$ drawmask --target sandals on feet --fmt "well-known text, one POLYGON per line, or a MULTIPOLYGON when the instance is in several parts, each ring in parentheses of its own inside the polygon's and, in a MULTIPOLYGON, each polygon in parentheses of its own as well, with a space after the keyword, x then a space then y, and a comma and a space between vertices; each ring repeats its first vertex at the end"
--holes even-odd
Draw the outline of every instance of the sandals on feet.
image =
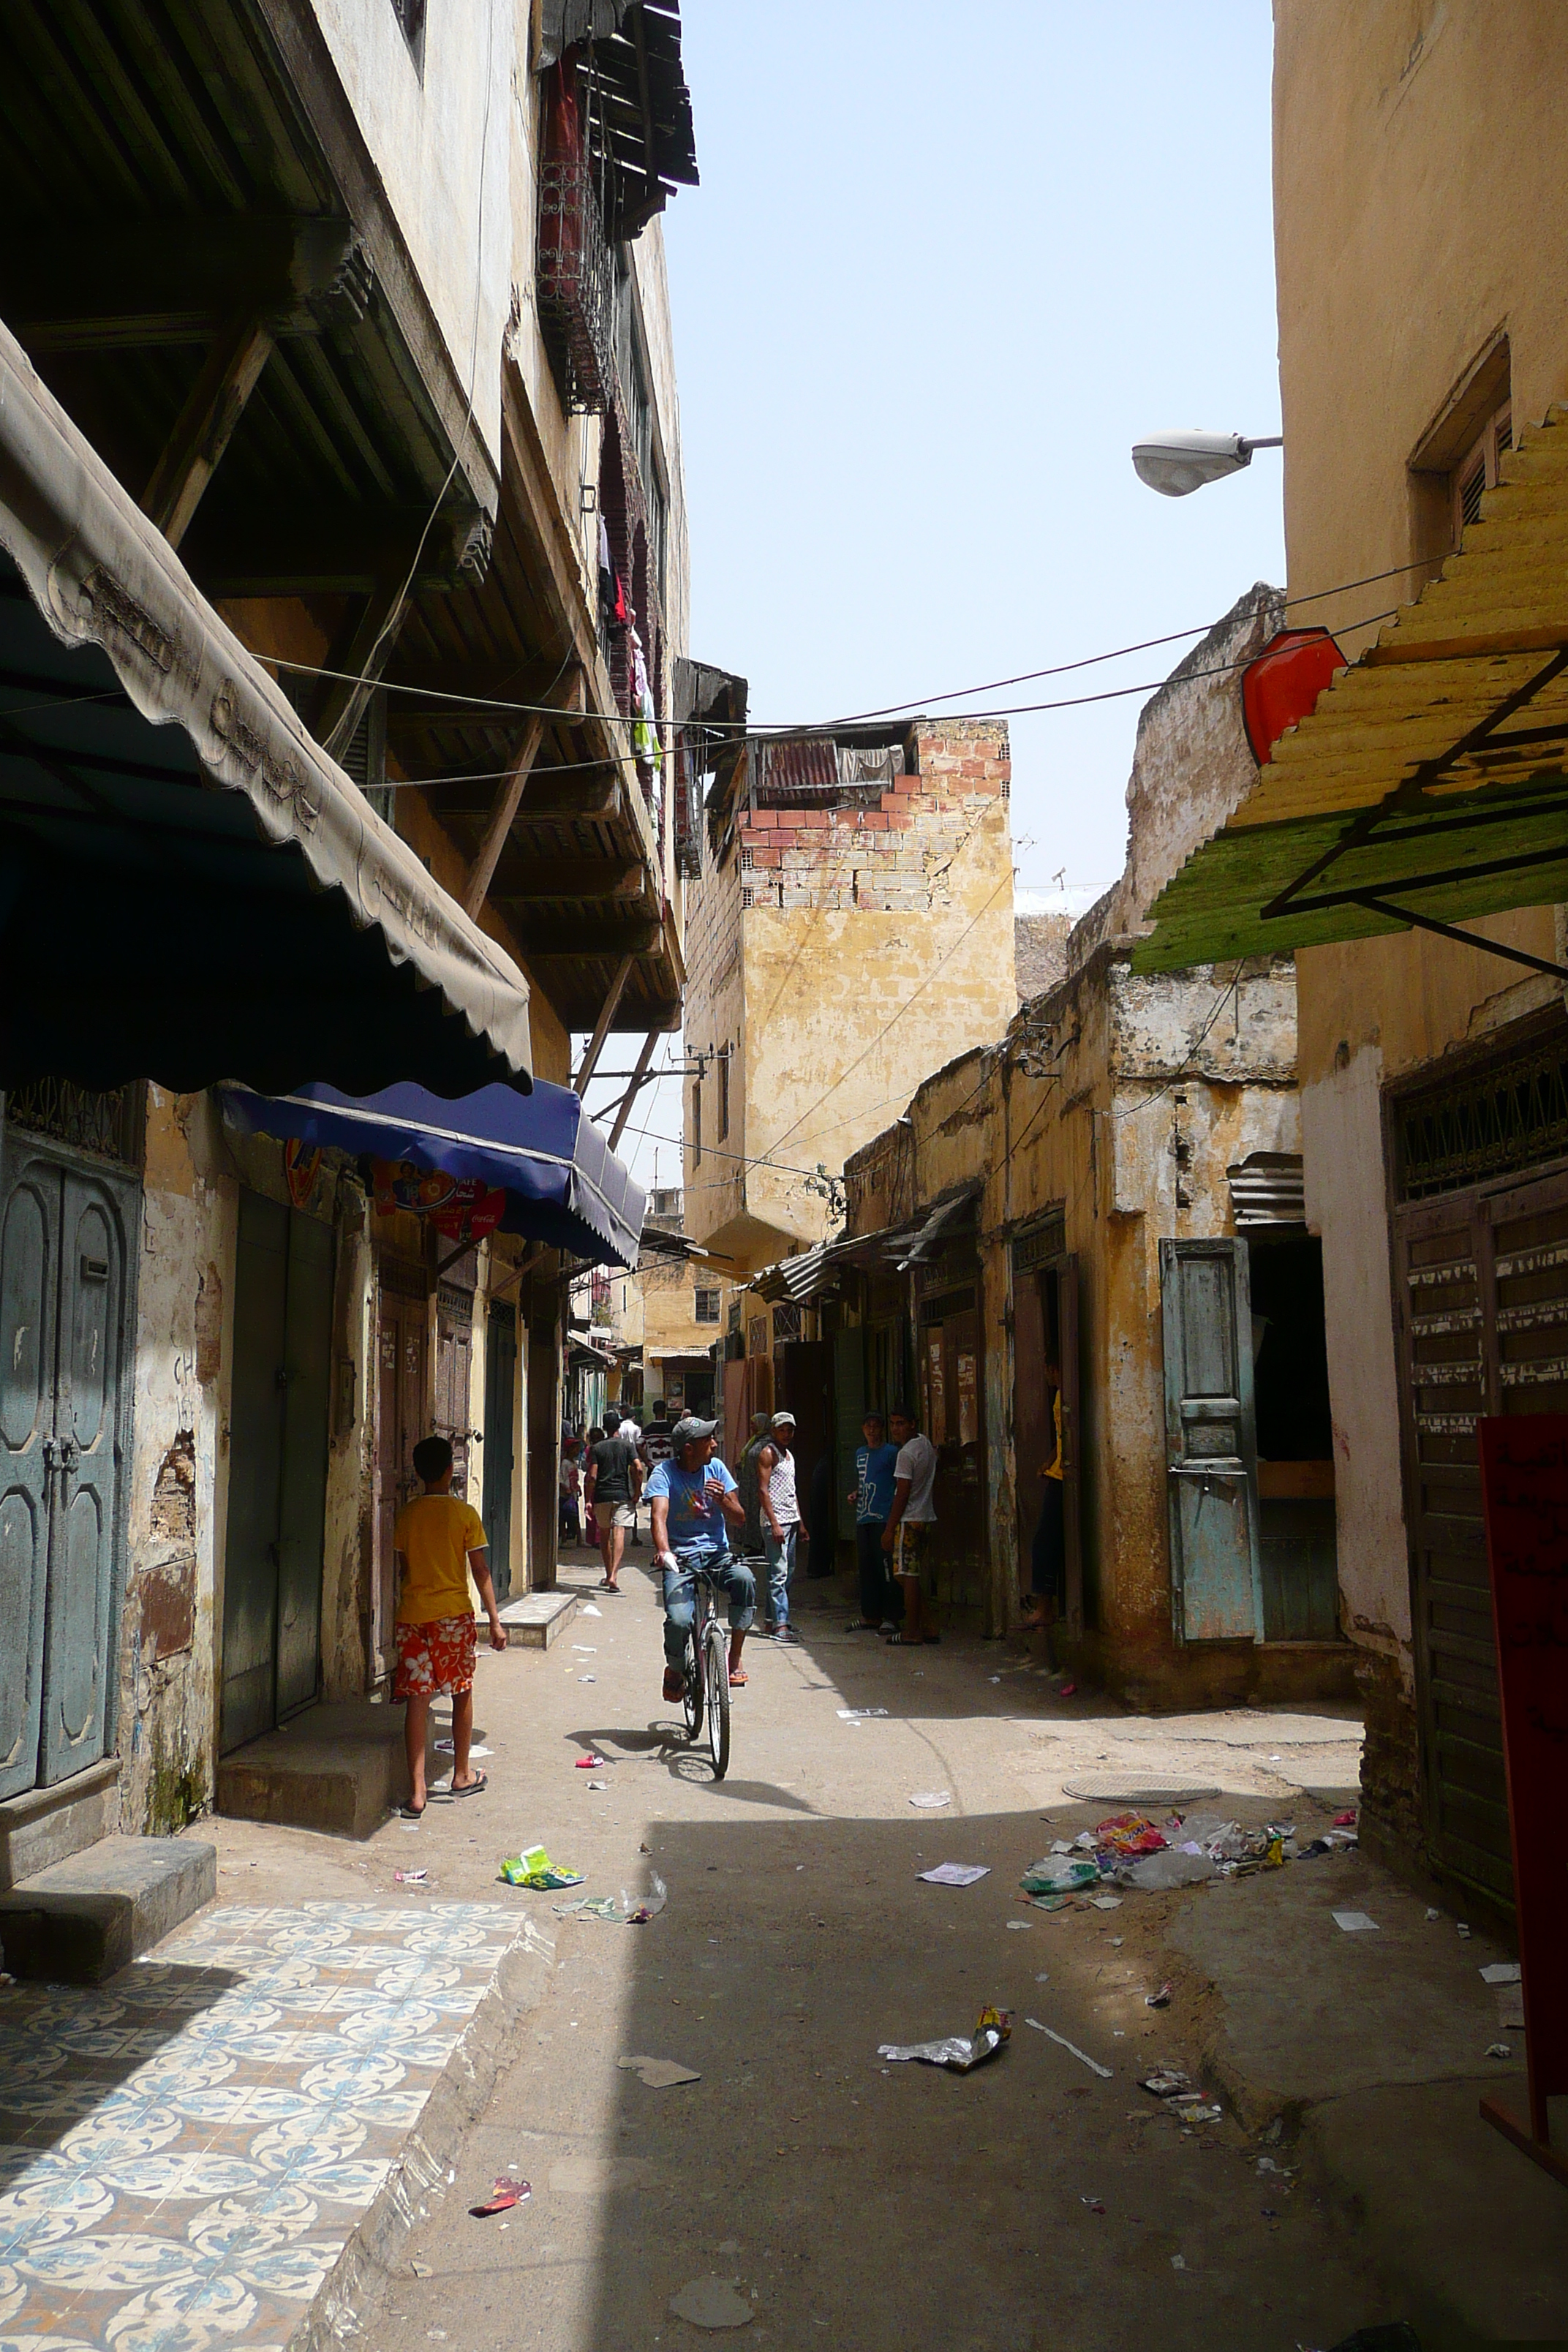
POLYGON ((473 1781, 462 1786, 452 1783, 450 1793, 454 1800, 465 1799, 480 1792, 488 1787, 488 1775, 481 1769, 473 1781))

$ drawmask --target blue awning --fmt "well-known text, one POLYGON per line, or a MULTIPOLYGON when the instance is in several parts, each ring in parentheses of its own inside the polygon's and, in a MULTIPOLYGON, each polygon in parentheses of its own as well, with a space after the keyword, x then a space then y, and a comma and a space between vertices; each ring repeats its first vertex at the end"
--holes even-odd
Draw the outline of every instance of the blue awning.
POLYGON ((226 1113, 247 1130, 482 1181, 507 1192, 507 1208, 500 1228, 595 1263, 637 1264, 646 1195, 628 1170, 610 1150, 572 1090, 536 1079, 528 1095, 499 1082, 451 1101, 406 1082, 363 1097, 349 1097, 324 1084, 308 1084, 287 1095, 267 1096, 233 1083, 221 1089, 226 1113))

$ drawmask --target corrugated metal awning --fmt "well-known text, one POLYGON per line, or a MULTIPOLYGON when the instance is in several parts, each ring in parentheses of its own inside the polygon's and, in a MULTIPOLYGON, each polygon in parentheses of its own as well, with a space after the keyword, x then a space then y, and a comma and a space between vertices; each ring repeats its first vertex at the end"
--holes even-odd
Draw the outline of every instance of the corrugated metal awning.
MULTIPOLYGON (((1314 712, 1279 739, 1249 798, 1171 881, 1150 911, 1156 929, 1133 952, 1133 970, 1152 971, 1426 927, 1447 933, 1463 919, 1564 900, 1568 887, 1568 410, 1554 409, 1544 425, 1527 430, 1441 573, 1319 698, 1314 712)), ((1490 953, 1516 954, 1477 939, 1490 953)))
POLYGON ((310 1075, 363 1092, 406 1077, 449 1094, 504 1076, 525 1089, 531 1084, 528 982, 511 961, 469 921, 302 727, 281 691, 196 590, 175 555, 58 405, 9 332, 0 331, 0 1079, 66 1076, 95 1087, 147 1076, 185 1091, 233 1075, 273 1089, 310 1075))
POLYGON ((1238 1231, 1268 1225, 1305 1225, 1303 1160, 1301 1155, 1258 1151, 1248 1155, 1243 1162, 1227 1168, 1234 1222, 1238 1231))

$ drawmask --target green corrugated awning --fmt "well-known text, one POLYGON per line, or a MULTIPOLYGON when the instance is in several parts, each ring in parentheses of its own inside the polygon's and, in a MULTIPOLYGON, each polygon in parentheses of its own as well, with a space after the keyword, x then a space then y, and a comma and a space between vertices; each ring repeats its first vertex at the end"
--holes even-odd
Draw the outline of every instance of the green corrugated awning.
POLYGON ((1194 854, 1149 910, 1156 929, 1136 948, 1132 966, 1143 973, 1384 934, 1416 926, 1446 930, 1481 917, 1568 899, 1568 412, 1527 433, 1443 572, 1319 698, 1314 711, 1279 740, 1254 791, 1220 832, 1194 854))

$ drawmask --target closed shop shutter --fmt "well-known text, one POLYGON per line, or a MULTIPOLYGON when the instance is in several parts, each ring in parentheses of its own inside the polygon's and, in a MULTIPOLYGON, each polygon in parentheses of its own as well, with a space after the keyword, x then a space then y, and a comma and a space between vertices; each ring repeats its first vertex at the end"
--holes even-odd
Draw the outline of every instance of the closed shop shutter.
POLYGON ((1427 1823, 1435 1858, 1463 1880, 1511 1902, 1512 1876, 1490 1592, 1481 1508, 1476 1424, 1480 1414, 1568 1412, 1568 1172, 1479 1185, 1394 1209, 1394 1223, 1417 1696, 1427 1823))

